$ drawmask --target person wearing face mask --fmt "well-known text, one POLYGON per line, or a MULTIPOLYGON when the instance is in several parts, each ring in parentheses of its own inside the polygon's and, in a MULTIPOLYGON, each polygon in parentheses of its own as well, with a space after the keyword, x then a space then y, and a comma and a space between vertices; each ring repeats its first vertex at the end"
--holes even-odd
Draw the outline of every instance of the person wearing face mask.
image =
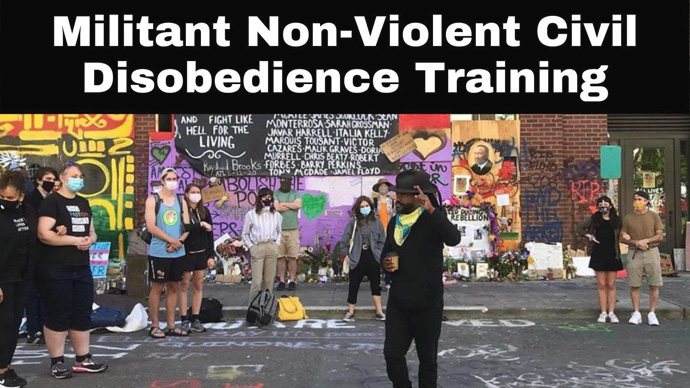
MULTIPOLYGON (((395 197, 392 191, 390 190, 393 185, 385 178, 381 178, 372 188, 374 194, 372 197, 374 206, 374 210, 382 224, 385 232, 389 222, 396 214, 395 205, 395 197)), ((390 273, 384 271, 385 286, 385 290, 389 290, 391 281, 390 273)))
MULTIPOLYGON (((40 300, 40 295, 34 281, 34 276, 27 277, 27 297, 26 308, 27 330, 28 333, 26 343, 31 344, 45 344, 45 340, 42 332, 44 323, 44 317, 42 304, 40 300)), ((52 167, 41 167, 36 170, 34 176, 35 188, 25 196, 24 202, 32 205, 34 209, 39 209, 41 203, 48 195, 52 193, 59 175, 52 167)))
POLYGON ((163 186, 163 190, 148 197, 145 206, 145 218, 147 230, 151 233, 152 237, 149 247, 148 272, 151 288, 149 295, 149 308, 152 324, 148 335, 153 338, 163 338, 167 336, 188 336, 189 333, 175 326, 175 311, 177 303, 178 284, 183 278, 186 251, 184 243, 189 233, 184 230, 184 224, 190 224, 189 212, 185 210, 184 201, 176 193, 179 180, 178 172, 173 168, 165 168, 161 173, 161 182, 163 186), (161 292, 166 287, 166 313, 167 328, 164 333, 159 326, 159 308, 161 292))
POLYGON ((27 384, 26 380, 18 376, 10 366, 18 340, 18 332, 22 319, 22 311, 25 299, 27 282, 33 277, 32 265, 36 247, 36 231, 37 217, 34 209, 29 203, 23 203, 25 186, 25 179, 21 173, 11 171, 0 175, 0 248, 0 305, 0 387, 21 387, 27 384))
POLYGON ((242 241, 249 248, 251 256, 251 265, 252 281, 249 293, 249 304, 258 295, 261 290, 272 290, 276 274, 276 265, 280 249, 279 244, 281 237, 283 218, 274 206, 273 191, 267 188, 261 188, 258 192, 255 209, 250 210, 245 216, 242 234, 242 241))
POLYGON ((291 291, 296 289, 297 263, 296 259, 299 255, 300 245, 300 239, 298 219, 298 212, 302 204, 301 193, 291 189, 292 181, 292 176, 288 174, 282 174, 280 177, 280 189, 274 193, 274 207, 282 215, 282 230, 279 255, 278 260, 278 274, 280 281, 277 287, 277 291, 281 291, 285 289, 286 283, 286 269, 289 269, 289 276, 287 289, 291 291))
POLYGON ((342 320, 346 322, 354 321, 358 293, 362 281, 365 275, 369 279, 373 301, 376 311, 375 320, 385 321, 386 317, 382 310, 380 278, 381 269, 380 265, 381 255, 385 239, 385 232, 382 224, 373 211, 374 204, 367 196, 361 196, 356 200, 351 212, 353 216, 346 226, 340 242, 341 252, 345 260, 349 261, 350 271, 349 275, 348 310, 342 320))
POLYGON ((616 301, 616 273, 623 269, 619 246, 619 236, 622 222, 616 211, 610 198, 603 196, 596 200, 598 211, 577 225, 576 230, 579 235, 588 239, 587 254, 590 258, 589 267, 595 271, 598 283, 598 298, 601 312, 596 322, 604 323, 608 320, 612 323, 620 323, 614 312, 616 301))
POLYGON ((418 378, 420 387, 433 387, 437 385, 438 369, 437 365, 438 343, 441 331, 443 308, 443 245, 454 246, 460 243, 461 234, 442 211, 433 196, 439 190, 431 184, 429 174, 421 171, 404 171, 397 175, 395 185, 397 214, 394 222, 389 223, 385 242, 382 253, 382 265, 385 270, 392 273, 392 282, 386 310, 387 314, 384 345, 384 354, 388 376, 394 387, 411 387, 406 360, 406 355, 413 339, 415 341, 419 362, 418 378), (392 256, 397 256, 397 266, 395 261, 392 256))
POLYGON ((649 325, 658 326, 659 322, 655 312, 659 297, 659 288, 663 285, 659 250, 658 245, 663 239, 663 225, 658 214, 648 209, 650 199, 648 194, 643 191, 637 191, 633 197, 634 212, 625 216, 621 230, 621 242, 630 247, 627 257, 627 265, 628 279, 631 290, 631 295, 634 311, 628 323, 638 325, 642 323, 642 316, 640 312, 640 289, 643 275, 646 277, 650 292, 650 311, 647 317, 649 325))
POLYGON ((63 184, 58 192, 46 197, 40 205, 38 226, 39 250, 39 264, 37 278, 45 313, 44 333, 51 360, 51 372, 54 377, 60 379, 71 377, 72 373, 96 373, 105 371, 108 365, 96 361, 89 352, 89 339, 94 291, 92 274, 90 269, 89 248, 97 239, 90 205, 86 199, 76 194, 84 188, 84 174, 81 165, 70 163, 61 169, 59 177, 63 184), (76 357, 74 364, 69 368, 64 365, 65 342, 68 335, 76 357), (57 226, 65 226, 64 234, 57 232, 57 226))
POLYGON ((205 332, 206 330, 200 321, 199 316, 203 294, 202 288, 205 270, 215 268, 213 226, 212 216, 202 201, 201 188, 195 184, 189 184, 185 190, 185 202, 190 219, 190 223, 184 225, 185 229, 189 234, 184 243, 186 254, 183 271, 183 276, 180 286, 178 305, 181 316, 181 330, 187 332, 205 332), (193 294, 191 315, 187 315, 187 300, 189 284, 193 276, 193 294))

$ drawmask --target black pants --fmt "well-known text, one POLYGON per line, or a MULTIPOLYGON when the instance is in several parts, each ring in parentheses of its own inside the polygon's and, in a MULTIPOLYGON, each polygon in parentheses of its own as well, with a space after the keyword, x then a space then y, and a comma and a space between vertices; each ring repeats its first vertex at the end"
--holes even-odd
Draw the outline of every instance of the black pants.
POLYGON ((368 250, 362 250, 361 253, 359 262, 355 268, 350 271, 349 278, 349 289, 347 302, 350 304, 356 304, 360 285, 365 275, 366 275, 370 283, 372 295, 377 296, 381 296, 380 273, 381 270, 379 265, 376 261, 370 249, 368 250))
POLYGON ((389 297, 386 312, 384 354, 388 376, 392 383, 394 388, 411 388, 406 360, 406 355, 413 339, 414 339, 419 360, 418 383, 419 388, 427 388, 436 387, 438 374, 437 363, 438 343, 441 331, 443 306, 442 297, 430 303, 428 309, 409 311, 393 299, 389 297))
POLYGON ((45 327, 53 331, 62 332, 70 330, 87 331, 91 329, 91 317, 94 298, 94 289, 92 273, 89 266, 76 266, 61 268, 43 268, 39 274, 39 288, 45 311, 45 327))
POLYGON ((18 340, 18 333, 22 318, 22 309, 23 309, 26 295, 25 286, 22 282, 12 282, 10 283, 0 283, 0 288, 2 289, 4 296, 2 303, 0 303, 0 368, 7 368, 10 364, 15 352, 18 340))
POLYGON ((27 286, 26 312, 27 326, 27 331, 29 335, 35 335, 38 331, 43 332, 43 327, 45 319, 42 305, 39 292, 35 282, 31 281, 27 286))

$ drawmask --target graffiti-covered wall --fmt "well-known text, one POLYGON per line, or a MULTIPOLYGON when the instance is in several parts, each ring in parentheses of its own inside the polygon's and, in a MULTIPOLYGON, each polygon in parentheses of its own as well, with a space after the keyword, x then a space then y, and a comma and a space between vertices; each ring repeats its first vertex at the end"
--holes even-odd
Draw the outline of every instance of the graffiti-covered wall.
POLYGON ((127 241, 127 230, 133 229, 135 166, 133 153, 133 115, 117 114, 41 114, 19 115, 0 115, 0 158, 3 162, 3 168, 10 166, 5 162, 13 160, 25 165, 29 173, 40 166, 49 166, 58 170, 65 163, 69 161, 81 164, 85 170, 85 187, 79 194, 88 199, 93 210, 95 227, 100 241, 111 241, 110 267, 116 270, 126 255, 127 241))
POLYGON ((520 121, 453 121, 453 194, 463 197, 468 190, 476 194, 471 200, 476 206, 483 202, 488 202, 496 206, 497 216, 500 223, 500 236, 506 248, 514 248, 521 239, 520 200, 520 139, 520 121))
MULTIPOLYGON (((298 144, 292 144, 290 148, 270 147, 271 154, 263 160, 251 160, 263 164, 268 160, 292 159, 291 152, 304 154, 298 160, 322 160, 335 160, 342 155, 337 152, 340 143, 351 143, 347 138, 363 138, 380 135, 391 137, 398 131, 411 131, 418 147, 416 153, 406 156, 389 174, 369 175, 311 176, 294 178, 293 189, 303 193, 303 207, 299 214, 302 245, 312 245, 330 242, 334 245, 339 240, 350 216, 349 212, 356 198, 364 194, 372 198, 378 196, 371 190, 380 178, 385 178, 394 183, 395 172, 411 169, 423 170, 429 173, 432 183, 436 184, 445 199, 450 195, 451 158, 450 115, 394 115, 385 117, 375 117, 367 123, 366 118, 344 117, 335 125, 347 129, 336 133, 339 129, 334 127, 329 133, 336 136, 324 142, 336 145, 333 149, 321 147, 305 147, 312 142, 305 138, 298 144), (379 129, 357 130, 357 126, 374 127, 378 126, 395 129, 392 133, 379 129), (380 125, 383 119, 395 119, 394 124, 380 125)), ((216 238, 226 233, 235 236, 240 235, 245 214, 255 206, 256 194, 262 186, 277 190, 280 184, 276 176, 267 176, 259 171, 259 177, 240 173, 217 180, 226 196, 207 204, 214 218, 214 234, 216 238)), ((159 181, 161 171, 167 167, 177 168, 181 178, 178 192, 182 193, 188 184, 195 182, 209 190, 212 185, 211 179, 193 168, 181 152, 185 152, 186 148, 177 146, 173 133, 152 133, 149 142, 149 194, 152 182, 159 181)), ((368 141, 356 141, 363 149, 363 153, 352 152, 340 162, 354 162, 366 152, 370 161, 385 157, 378 148, 372 150, 368 141)), ((279 144, 282 140, 267 135, 266 128, 255 129, 253 133, 251 127, 249 137, 260 137, 258 144, 279 144)), ((322 120, 320 116, 315 118, 311 116, 302 122, 293 122, 298 127, 313 125, 314 120, 322 120)), ((203 130, 206 136, 213 131, 215 124, 206 123, 203 130)), ((238 156, 247 151, 241 147, 233 150, 238 156)), ((243 119, 255 122, 254 117, 243 119)), ((232 122, 235 118, 224 118, 232 122)), ((291 168, 302 168, 291 164, 291 168)), ((290 127, 284 131, 290 133, 290 127)), ((217 142, 208 138, 208 142, 217 142)), ((324 127, 330 125, 324 122, 324 127)))

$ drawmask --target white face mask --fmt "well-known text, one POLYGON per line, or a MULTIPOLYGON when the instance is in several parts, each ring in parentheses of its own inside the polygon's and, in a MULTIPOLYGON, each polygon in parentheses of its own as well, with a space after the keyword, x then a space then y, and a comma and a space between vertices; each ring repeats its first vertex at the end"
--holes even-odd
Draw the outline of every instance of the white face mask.
POLYGON ((171 191, 175 191, 177 188, 177 182, 170 181, 166 181, 165 184, 166 189, 170 190, 171 191))
POLYGON ((201 199, 201 194, 191 194, 190 193, 189 198, 192 202, 193 203, 199 203, 201 199))
POLYGON ((378 190, 379 194, 383 195, 387 195, 388 191, 389 193, 388 187, 384 186, 380 186, 378 190))
POLYGON ((161 186, 155 186, 152 188, 152 192, 155 193, 160 193, 163 189, 163 187, 161 186))

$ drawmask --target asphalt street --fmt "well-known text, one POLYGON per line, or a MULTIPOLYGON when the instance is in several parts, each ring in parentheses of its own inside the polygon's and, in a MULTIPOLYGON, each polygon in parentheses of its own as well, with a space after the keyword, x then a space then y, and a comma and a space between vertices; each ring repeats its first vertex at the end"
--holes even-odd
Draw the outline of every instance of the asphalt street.
MULTIPOLYGON (((389 387, 383 355, 384 323, 374 321, 361 321, 346 323, 336 320, 313 320, 279 323, 266 330, 246 327, 240 320, 208 325, 208 331, 185 338, 173 337, 157 340, 148 337, 146 332, 92 335, 92 354, 111 365, 107 373, 92 375, 76 375, 69 380, 57 381, 49 375, 49 360, 45 346, 20 344, 13 368, 29 381, 29 387, 149 387, 153 388, 324 387, 389 387)), ((545 320, 484 319, 480 320, 452 320, 444 323, 439 349, 439 387, 481 387, 492 388, 515 387, 601 388, 690 387, 689 324, 685 321, 663 321, 661 326, 618 324, 602 324, 580 319, 545 320)), ((413 346, 407 356, 411 378, 415 387, 418 364, 413 346)), ((68 352, 68 365, 74 356, 68 352)))

